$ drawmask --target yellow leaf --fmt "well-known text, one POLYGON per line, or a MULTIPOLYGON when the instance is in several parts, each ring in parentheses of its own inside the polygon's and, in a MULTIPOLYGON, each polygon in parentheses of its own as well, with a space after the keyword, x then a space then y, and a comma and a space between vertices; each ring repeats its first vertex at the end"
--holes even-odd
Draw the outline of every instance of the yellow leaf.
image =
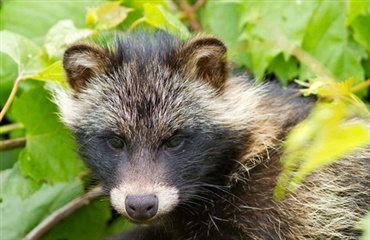
POLYGON ((190 34, 188 30, 182 22, 170 12, 165 9, 162 5, 157 5, 149 3, 145 3, 147 4, 144 4, 144 16, 145 22, 157 28, 159 28, 176 34, 180 33, 181 37, 186 38, 190 36, 190 34))
POLYGON ((95 8, 88 8, 88 11, 86 17, 86 26, 91 29, 93 29, 96 25, 98 21, 98 18, 97 13, 95 8))
POLYGON ((351 88, 353 87, 354 82, 353 78, 351 78, 341 82, 336 82, 335 79, 329 78, 320 77, 315 79, 311 80, 309 84, 304 83, 306 84, 303 85, 302 82, 297 81, 298 83, 302 85, 307 87, 308 85, 308 88, 301 91, 306 95, 315 94, 325 97, 330 96, 347 96, 351 94, 352 94, 351 88))
POLYGON ((342 157, 343 157, 360 148, 370 144, 370 131, 364 124, 358 123, 349 124, 343 123, 341 125, 333 127, 329 133, 320 134, 315 141, 313 146, 307 149, 305 153, 305 160, 298 169, 296 175, 292 180, 293 186, 297 186, 307 175, 316 170, 332 163, 342 157))
MULTIPOLYGON (((362 147, 370 145, 370 125, 366 124, 367 118, 354 117, 352 116, 361 115, 357 113, 358 107, 347 101, 335 101, 331 103, 322 103, 317 105, 312 111, 309 117, 296 126, 289 134, 284 146, 284 154, 281 161, 283 166, 283 170, 279 177, 274 193, 275 198, 282 198, 287 190, 294 191, 301 183, 305 177, 314 171, 342 158, 354 151, 362 147)), ((346 89, 351 83, 346 86, 337 86, 346 89)))
POLYGON ((30 78, 42 81, 53 82, 58 82, 62 84, 62 85, 66 85, 65 75, 63 69, 62 62, 60 61, 58 61, 47 67, 38 73, 30 77, 30 78))
POLYGON ((132 11, 132 9, 120 6, 121 2, 108 2, 96 8, 90 8, 86 16, 86 25, 91 28, 98 30, 106 30, 115 27, 127 18, 128 13, 132 11))

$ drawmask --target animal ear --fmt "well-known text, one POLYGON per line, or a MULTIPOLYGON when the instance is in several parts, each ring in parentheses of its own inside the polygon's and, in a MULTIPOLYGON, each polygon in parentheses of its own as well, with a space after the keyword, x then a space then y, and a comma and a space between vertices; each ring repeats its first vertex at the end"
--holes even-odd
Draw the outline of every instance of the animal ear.
POLYGON ((65 70, 67 76, 67 80, 70 86, 75 90, 79 92, 81 89, 85 87, 92 77, 96 76, 104 72, 106 68, 109 61, 108 53, 104 50, 98 47, 86 44, 77 44, 68 48, 65 52, 63 58, 63 66, 65 70))
POLYGON ((216 88, 221 89, 229 75, 230 68, 226 56, 227 48, 219 39, 212 37, 197 37, 185 43, 181 49, 179 53, 178 59, 180 59, 180 67, 182 67, 186 74, 189 74, 193 77, 204 80, 216 88))

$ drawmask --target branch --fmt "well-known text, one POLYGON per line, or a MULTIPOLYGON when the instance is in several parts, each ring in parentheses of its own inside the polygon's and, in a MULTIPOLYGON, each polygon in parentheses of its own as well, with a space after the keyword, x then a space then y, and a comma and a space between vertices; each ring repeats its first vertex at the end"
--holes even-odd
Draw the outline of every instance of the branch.
POLYGON ((23 77, 18 77, 15 81, 11 92, 10 95, 7 100, 3 108, 0 113, 0 122, 1 122, 9 108, 12 102, 13 101, 19 86, 20 82, 24 79, 26 79, 23 77))
POLYGON ((352 87, 351 91, 355 93, 359 91, 370 87, 370 79, 368 79, 363 82, 353 87, 352 87))
POLYGON ((19 123, 10 123, 12 124, 8 124, 6 125, 0 126, 0 134, 5 134, 17 129, 22 129, 24 128, 23 124, 19 123))
POLYGON ((104 195, 103 189, 99 186, 94 188, 90 191, 83 195, 77 198, 61 208, 52 213, 50 216, 45 219, 29 233, 25 236, 24 240, 37 240, 57 224, 69 216, 77 210, 82 207, 88 204, 92 201, 104 195))
POLYGON ((205 0, 198 0, 192 7, 192 9, 193 13, 197 11, 205 2, 205 0))
POLYGON ((0 152, 17 148, 24 147, 26 143, 26 139, 24 136, 23 138, 19 138, 6 140, 0 141, 0 152))
POLYGON ((187 0, 175 0, 174 2, 179 5, 179 6, 184 13, 185 14, 184 18, 189 20, 190 27, 193 31, 197 31, 201 30, 201 27, 197 19, 196 20, 195 12, 204 4, 205 0, 199 0, 192 6, 190 6, 187 0))

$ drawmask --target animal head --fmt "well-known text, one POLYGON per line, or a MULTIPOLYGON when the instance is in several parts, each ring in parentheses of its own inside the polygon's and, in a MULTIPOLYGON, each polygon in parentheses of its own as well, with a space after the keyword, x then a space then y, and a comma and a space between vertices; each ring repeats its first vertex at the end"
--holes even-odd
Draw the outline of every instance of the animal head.
POLYGON ((64 55, 63 63, 70 89, 56 91, 56 101, 60 108, 63 121, 72 129, 79 143, 79 152, 84 160, 109 194, 114 208, 132 221, 138 223, 147 223, 163 218, 176 209, 188 205, 202 199, 201 195, 224 183, 226 178, 240 153, 245 134, 236 131, 222 120, 221 116, 228 108, 221 96, 229 77, 229 66, 226 60, 226 48, 221 41, 213 37, 198 37, 185 41, 162 32, 157 32, 149 35, 139 33, 123 37, 116 37, 113 46, 105 47, 88 43, 78 43, 68 48, 64 55))

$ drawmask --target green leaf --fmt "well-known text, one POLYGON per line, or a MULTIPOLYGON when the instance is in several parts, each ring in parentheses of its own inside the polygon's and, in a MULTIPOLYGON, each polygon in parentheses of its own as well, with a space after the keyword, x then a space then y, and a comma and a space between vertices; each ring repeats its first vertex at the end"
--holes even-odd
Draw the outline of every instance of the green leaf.
POLYGON ((1 192, 1 198, 5 198, 11 196, 11 195, 18 196, 22 199, 24 199, 30 196, 41 187, 41 183, 33 180, 24 176, 21 171, 18 164, 15 164, 12 169, 5 170, 0 173, 1 182, 0 185, 1 189, 0 194, 1 192))
POLYGON ((11 195, 3 196, 3 200, 0 204, 0 215, 2 219, 7 219, 4 221, 0 221, 0 230, 2 239, 12 240, 21 239, 44 218, 54 211, 67 203, 83 191, 80 181, 74 180, 75 181, 57 183, 52 186, 44 183, 41 188, 28 197, 22 200, 18 195, 11 195))
POLYGON ((352 26, 354 33, 354 39, 359 43, 365 47, 368 52, 370 52, 370 13, 369 15, 363 16, 358 16, 353 22, 352 26))
POLYGON ((22 35, 30 39, 40 45, 43 43, 45 35, 51 27, 59 21, 67 18, 72 20, 78 28, 85 27, 85 20, 86 8, 99 5, 104 0, 81 0, 77 1, 71 0, 65 0, 61 1, 2 1, 2 4, 0 12, 0 29, 6 29, 22 35))
POLYGON ((115 27, 127 18, 128 13, 132 11, 132 9, 120 6, 121 2, 107 2, 96 8, 89 8, 86 17, 86 25, 90 28, 98 30, 106 30, 115 27))
POLYGON ((368 1, 362 1, 354 0, 350 0, 349 3, 349 8, 347 16, 347 25, 353 24, 352 23, 352 21, 358 17, 359 15, 367 13, 368 14, 370 14, 370 2, 368 1))
POLYGON ((45 180, 49 182, 64 181, 76 177, 82 169, 82 163, 75 153, 74 142, 69 132, 58 119, 56 106, 50 101, 51 97, 48 92, 41 87, 37 87, 30 90, 21 95, 20 99, 15 99, 13 109, 14 117, 23 124, 26 130, 27 143, 25 149, 21 152, 19 161, 22 172, 27 176, 38 181, 45 180))
POLYGON ((77 41, 88 37, 92 35, 93 31, 89 29, 77 29, 74 24, 71 20, 62 20, 52 27, 48 32, 45 38, 45 44, 44 46, 49 58, 56 59, 60 59, 67 46, 77 41))
POLYGON ((102 239, 105 232, 107 222, 111 217, 110 209, 110 205, 109 201, 96 201, 84 207, 75 212, 69 217, 60 223, 55 227, 41 239, 46 240, 64 239, 73 240, 79 240, 83 239, 94 240, 98 240, 102 239))
POLYGON ((3 53, 0 53, 0 60, 1 58, 0 65, 0 106, 4 106, 6 101, 8 98, 15 80, 16 80, 17 76, 17 65, 11 58, 11 57, 3 53))
POLYGON ((265 43, 256 41, 254 41, 250 43, 250 48, 254 50, 250 51, 252 52, 251 57, 251 67, 253 72, 255 76, 259 81, 263 80, 265 70, 266 70, 271 61, 282 51, 277 48, 273 47, 272 44, 265 43))
POLYGON ((12 167, 17 160, 17 154, 18 149, 11 149, 13 150, 9 150, 2 152, 1 153, 0 170, 0 171, 8 169, 12 167))
POLYGON ((367 120, 358 118, 354 120, 348 119, 351 116, 355 115, 354 106, 342 101, 338 101, 331 103, 323 103, 316 106, 308 118, 296 126, 289 134, 284 146, 284 155, 282 159, 283 169, 282 173, 279 177, 277 185, 274 192, 275 197, 280 198, 284 196, 286 190, 292 191, 296 190, 306 176, 316 170, 334 162, 357 150, 370 144, 370 130, 369 126, 365 124, 367 120))
POLYGON ((176 34, 180 34, 182 38, 187 38, 191 35, 190 34, 189 30, 181 23, 181 21, 172 14, 165 9, 162 5, 157 5, 149 3, 144 4, 144 18, 145 22, 157 28, 159 28, 176 34))
POLYGON ((44 63, 41 61, 41 57, 42 52, 40 48, 32 42, 26 38, 20 35, 5 30, 0 32, 0 37, 1 41, 0 48, 0 52, 4 53, 11 57, 14 62, 18 64, 18 74, 22 76, 26 75, 30 75, 40 70, 44 67, 44 63))
POLYGON ((287 60, 285 60, 283 54, 279 54, 278 56, 273 59, 268 67, 268 70, 272 72, 276 75, 280 82, 286 85, 288 84, 288 80, 295 78, 298 74, 298 63, 296 59, 291 57, 287 60))
POLYGON ((370 238, 370 212, 368 212, 368 214, 360 221, 358 225, 359 225, 359 230, 360 228, 363 232, 363 236, 362 234, 361 240, 369 240, 370 238))
POLYGON ((351 77, 353 78, 356 84, 357 84, 361 83, 364 79, 364 70, 361 65, 361 62, 355 52, 347 45, 348 46, 342 46, 344 47, 344 51, 339 53, 338 55, 334 53, 333 59, 329 62, 327 66, 329 66, 337 78, 337 79, 342 80, 347 79, 351 77))
POLYGON ((356 84, 364 80, 364 71, 361 65, 361 60, 368 57, 361 48, 361 46, 355 46, 352 39, 347 36, 352 32, 348 31, 346 23, 346 11, 353 11, 348 14, 354 14, 353 27, 356 31, 355 40, 364 45, 369 41, 368 21, 367 16, 360 15, 366 13, 355 5, 352 1, 348 10, 348 5, 344 2, 318 1, 289 1, 272 4, 268 1, 247 1, 238 2, 241 8, 240 19, 240 25, 243 29, 239 38, 240 42, 245 41, 245 47, 240 49, 245 49, 250 56, 245 58, 245 52, 237 51, 236 59, 247 65, 254 74, 258 77, 263 75, 266 69, 275 69, 274 73, 276 73, 285 80, 284 72, 290 72, 295 68, 294 62, 285 64, 278 72, 273 61, 279 52, 283 52, 285 61, 289 61, 291 52, 301 60, 304 52, 300 51, 300 56, 293 49, 302 49, 310 54, 316 61, 308 61, 304 63, 318 72, 313 72, 305 65, 301 64, 299 71, 300 79, 307 79, 324 73, 342 80, 354 77, 356 84), (314 68, 316 63, 327 69, 314 68))
POLYGON ((122 217, 120 217, 115 220, 111 222, 110 220, 110 223, 106 230, 104 235, 107 236, 113 236, 118 234, 124 231, 134 227, 134 225, 126 220, 122 217))
MULTIPOLYGON (((241 10, 240 25, 243 29, 238 41, 245 41, 245 45, 244 49, 250 54, 249 58, 239 56, 246 53, 240 51, 236 58, 248 66, 257 78, 263 79, 265 70, 272 64, 277 65, 273 60, 283 51, 286 63, 290 57, 285 41, 286 41, 292 46, 301 46, 303 39, 306 27, 316 6, 318 2, 310 1, 296 2, 298 1, 278 2, 271 5, 271 1, 242 1, 240 4, 241 10), (288 39, 284 41, 281 39, 288 39)), ((292 71, 296 66, 296 62, 292 61, 284 65, 289 69, 280 69, 280 76, 285 71, 292 71)), ((276 69, 275 66, 271 67, 276 69)))
POLYGON ((239 16, 240 14, 238 10, 239 7, 237 3, 232 2, 216 1, 208 1, 205 7, 203 19, 203 24, 206 28, 226 42, 226 46, 230 47, 237 43, 239 35, 239 28, 237 27, 239 23, 239 16), (235 27, 229 27, 233 25, 235 27))
MULTIPOLYGON (((348 41, 348 31, 346 27, 346 4, 343 2, 338 2, 322 1, 315 10, 306 29, 305 35, 302 44, 302 48, 307 51, 340 80, 348 79, 350 77, 354 77, 356 84, 364 79, 364 72, 360 63, 351 49, 350 49, 348 41)), ((306 66, 302 66, 300 70, 300 78, 303 79, 309 78, 313 76, 312 72, 308 71, 306 66)))
POLYGON ((32 79, 43 81, 53 82, 57 82, 63 84, 61 85, 66 85, 66 77, 63 69, 62 62, 63 61, 57 61, 40 72, 36 75, 33 76, 32 79))
POLYGON ((362 63, 362 65, 364 69, 365 73, 368 78, 370 77, 370 59, 366 59, 368 60, 364 60, 362 63))
POLYGON ((240 25, 243 26, 247 33, 246 37, 250 40, 261 40, 269 42, 276 42, 282 36, 284 36, 297 46, 301 46, 302 41, 304 36, 307 24, 312 16, 313 11, 318 4, 317 1, 293 1, 277 2, 271 5, 271 1, 265 0, 260 1, 241 1, 241 12, 240 25))

